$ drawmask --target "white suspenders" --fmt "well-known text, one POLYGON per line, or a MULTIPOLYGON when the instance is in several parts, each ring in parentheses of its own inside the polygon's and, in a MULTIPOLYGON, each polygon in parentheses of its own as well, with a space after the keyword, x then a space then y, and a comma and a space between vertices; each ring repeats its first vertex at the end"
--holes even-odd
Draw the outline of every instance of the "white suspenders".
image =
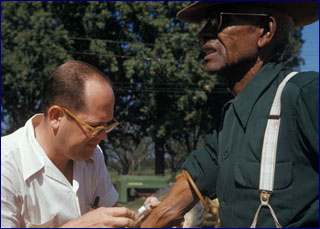
POLYGON ((294 76, 298 72, 292 72, 288 74, 280 84, 277 90, 271 109, 269 114, 263 142, 260 171, 260 181, 259 185, 260 201, 261 202, 257 210, 250 228, 255 228, 257 223, 258 216, 261 209, 264 206, 269 208, 274 221, 278 229, 282 227, 279 222, 272 208, 269 203, 269 199, 273 191, 274 179, 276 159, 277 147, 278 133, 280 124, 281 102, 281 94, 284 87, 289 79, 294 76))

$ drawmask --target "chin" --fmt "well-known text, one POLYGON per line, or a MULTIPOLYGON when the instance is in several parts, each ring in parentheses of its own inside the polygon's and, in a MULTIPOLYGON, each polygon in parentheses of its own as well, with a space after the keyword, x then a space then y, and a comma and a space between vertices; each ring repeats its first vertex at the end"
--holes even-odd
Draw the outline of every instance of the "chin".
POLYGON ((213 63, 207 63, 205 66, 205 70, 210 74, 217 74, 221 69, 222 68, 213 63))
POLYGON ((206 67, 205 69, 208 74, 211 75, 218 74, 220 71, 215 68, 210 68, 206 67))
POLYGON ((218 75, 224 75, 225 71, 226 73, 227 67, 224 65, 219 65, 212 63, 208 63, 205 67, 206 72, 211 75, 217 74, 218 75))
POLYGON ((82 161, 87 160, 93 157, 95 148, 94 149, 87 147, 85 148, 81 151, 79 153, 77 157, 76 161, 82 161))

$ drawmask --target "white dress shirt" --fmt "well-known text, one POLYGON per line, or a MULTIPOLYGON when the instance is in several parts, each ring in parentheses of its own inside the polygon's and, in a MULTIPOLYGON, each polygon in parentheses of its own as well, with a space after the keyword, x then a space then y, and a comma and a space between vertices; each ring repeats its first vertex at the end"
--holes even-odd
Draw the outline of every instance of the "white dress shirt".
POLYGON ((73 180, 71 185, 66 178, 49 159, 36 139, 34 131, 34 127, 39 124, 43 115, 39 114, 34 116, 26 122, 25 126, 21 128, 9 135, 1 138, 1 227, 58 227, 65 223, 82 215, 87 212, 97 196, 100 197, 99 206, 109 207, 114 205, 118 198, 118 194, 111 182, 104 160, 101 149, 97 147, 92 158, 85 161, 73 161, 73 180))

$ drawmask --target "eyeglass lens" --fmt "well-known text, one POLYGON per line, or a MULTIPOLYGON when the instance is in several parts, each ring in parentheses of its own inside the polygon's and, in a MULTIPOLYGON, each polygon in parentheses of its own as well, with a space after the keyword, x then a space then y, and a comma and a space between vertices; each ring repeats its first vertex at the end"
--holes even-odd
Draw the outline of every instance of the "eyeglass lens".
POLYGON ((116 121, 112 123, 106 127, 97 129, 94 131, 93 131, 92 135, 95 136, 102 133, 103 132, 108 133, 112 131, 115 127, 119 125, 119 122, 116 121))
POLYGON ((212 28, 212 29, 217 30, 219 29, 220 25, 220 21, 221 19, 220 14, 217 14, 213 17, 207 18, 202 20, 201 23, 201 29, 202 29, 209 23, 211 24, 212 28))

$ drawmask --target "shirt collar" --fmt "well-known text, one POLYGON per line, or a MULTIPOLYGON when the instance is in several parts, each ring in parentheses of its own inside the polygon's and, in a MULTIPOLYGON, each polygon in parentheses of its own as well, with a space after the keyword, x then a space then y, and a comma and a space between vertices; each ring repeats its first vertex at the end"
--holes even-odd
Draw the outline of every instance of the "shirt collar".
POLYGON ((254 105, 260 96, 265 90, 273 81, 277 77, 279 72, 284 68, 284 63, 268 63, 262 67, 259 71, 250 81, 245 87, 232 101, 235 111, 240 121, 243 128, 245 128, 247 124, 249 118, 254 105))
POLYGON ((40 170, 44 167, 44 161, 43 156, 40 154, 45 152, 43 150, 41 147, 35 137, 34 127, 38 125, 40 125, 39 124, 42 118, 44 116, 40 114, 36 114, 26 122, 25 127, 25 136, 23 136, 20 140, 20 145, 19 145, 22 162, 22 168, 24 180, 26 180, 31 176, 40 170))
MULTIPOLYGON (((53 163, 47 163, 49 159, 41 146, 35 137, 35 132, 34 128, 40 124, 42 117, 43 119, 43 114, 36 114, 26 122, 25 127, 25 136, 21 139, 19 149, 20 147, 21 158, 23 163, 22 168, 23 166, 23 176, 25 181, 31 176, 45 167, 49 168, 45 171, 49 173, 53 169, 49 167, 54 166, 53 163)), ((95 163, 96 158, 93 156, 83 163, 95 163)), ((82 163, 80 162, 73 162, 76 163, 82 163)))

